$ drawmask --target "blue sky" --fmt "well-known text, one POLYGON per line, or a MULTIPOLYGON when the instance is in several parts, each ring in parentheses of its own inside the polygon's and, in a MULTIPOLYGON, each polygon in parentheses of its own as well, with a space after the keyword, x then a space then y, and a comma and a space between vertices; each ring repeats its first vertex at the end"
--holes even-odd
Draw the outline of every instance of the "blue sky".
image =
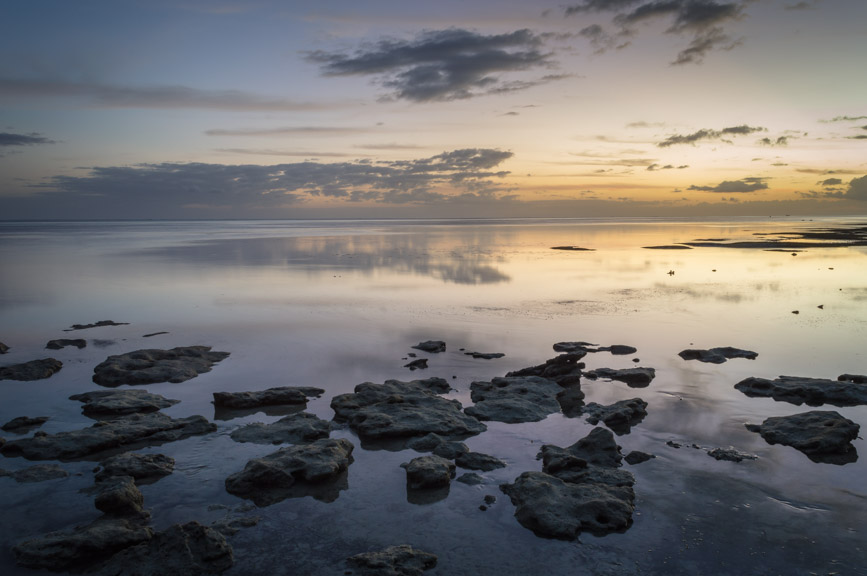
POLYGON ((572 2, 288 2, 48 1, 0 2, 0 218, 140 218, 484 216, 700 216, 867 213, 867 75, 862 74, 867 4, 854 0, 576 0, 572 2))

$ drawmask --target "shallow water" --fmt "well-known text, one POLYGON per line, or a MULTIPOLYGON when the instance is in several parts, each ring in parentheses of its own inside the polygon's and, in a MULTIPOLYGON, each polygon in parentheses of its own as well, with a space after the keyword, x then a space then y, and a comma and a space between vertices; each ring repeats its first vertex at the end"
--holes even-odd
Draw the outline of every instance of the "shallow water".
MULTIPOLYGON (((506 221, 437 221, 0 223, 0 340, 11 347, 0 366, 50 356, 63 361, 63 369, 47 381, 0 381, 0 424, 20 415, 52 417, 40 430, 52 433, 91 425, 68 395, 100 388, 91 382, 92 368, 107 356, 144 348, 206 345, 232 354, 208 373, 181 384, 152 384, 145 389, 182 402, 164 411, 172 416, 205 415, 218 425, 218 433, 146 449, 176 458, 176 473, 142 489, 156 528, 192 519, 210 523, 230 514, 261 516, 260 523, 231 537, 237 563, 227 574, 342 574, 344 557, 405 542, 439 556, 432 574, 866 574, 867 442, 853 442, 862 457, 847 465, 817 464, 791 447, 769 445, 743 424, 814 409, 744 396, 732 386, 747 376, 773 378, 781 374, 835 379, 842 373, 867 374, 867 248, 811 248, 797 253, 725 248, 650 250, 641 247, 711 238, 752 239, 754 234, 837 224, 830 221, 743 220, 734 222, 511 220, 506 221), (215 418, 210 393, 293 385, 318 386, 328 391, 307 410, 330 420, 330 399, 362 382, 442 376, 456 389, 449 395, 468 406, 470 383, 554 358, 553 343, 570 340, 636 346, 636 356, 587 355, 587 368, 652 366, 658 375, 649 387, 636 390, 618 382, 583 380, 586 402, 608 403, 638 396, 648 402, 648 417, 618 440, 625 452, 642 449, 657 459, 627 468, 636 476, 634 524, 624 533, 567 542, 539 538, 516 523, 513 505, 497 486, 542 465, 535 457, 542 444, 570 445, 594 428, 582 419, 553 415, 538 424, 489 424, 487 432, 466 441, 470 448, 508 461, 507 468, 486 473, 482 487, 453 482, 446 498, 426 504, 408 502, 402 464, 418 454, 362 444, 349 429, 334 432, 356 444, 346 490, 331 504, 303 497, 244 512, 244 501, 226 493, 223 482, 250 458, 272 452, 274 447, 235 443, 228 433, 249 422, 279 419, 261 412, 232 419, 215 418), (757 360, 733 359, 719 366, 680 359, 679 350, 730 345, 759 352, 757 360), (403 367, 413 344, 430 339, 446 340, 448 352, 429 356, 430 369, 414 373, 403 367), (731 446, 759 457, 756 461, 718 462, 690 444, 707 448, 731 446), (46 341, 57 338, 87 338, 87 348, 44 351, 46 341), (70 325, 106 319, 130 324, 63 333, 70 325), (506 353, 496 360, 471 359, 458 349, 506 353), (486 512, 478 510, 486 493, 498 498, 486 512), (587 247, 594 251, 552 251, 562 245, 587 247)), ((37 574, 14 566, 10 545, 22 539, 94 520, 99 514, 82 489, 92 485, 94 461, 62 463, 72 476, 30 485, 0 477, 0 574, 37 574)), ((867 407, 830 408, 867 427, 867 407)), ((0 458, 0 468, 15 470, 34 464, 19 458, 0 458)))

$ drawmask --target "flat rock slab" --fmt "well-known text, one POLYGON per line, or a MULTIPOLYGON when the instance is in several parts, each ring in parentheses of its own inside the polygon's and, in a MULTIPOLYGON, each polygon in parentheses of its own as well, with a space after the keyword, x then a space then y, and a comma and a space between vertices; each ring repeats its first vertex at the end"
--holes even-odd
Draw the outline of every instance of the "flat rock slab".
POLYGON ((861 426, 834 411, 811 411, 789 416, 768 418, 760 425, 746 424, 747 429, 758 433, 770 444, 780 444, 792 447, 804 453, 813 461, 822 463, 843 464, 857 461, 857 452, 851 442, 857 438, 861 426))
POLYGON ((557 400, 557 395, 564 390, 560 385, 551 380, 536 376, 495 378, 488 382, 471 382, 471 399, 475 404, 465 409, 466 413, 478 419, 511 423, 541 421, 549 415, 560 411, 560 405, 557 400))
POLYGON ((59 350, 69 346, 79 348, 77 349, 82 349, 86 347, 86 340, 82 339, 55 339, 48 342, 45 347, 46 349, 59 350))
POLYGON ((411 348, 424 351, 430 353, 440 353, 446 351, 446 344, 444 341, 433 340, 429 341, 421 342, 411 348))
POLYGON ((115 322, 111 320, 104 320, 89 324, 75 324, 68 328, 63 331, 73 331, 93 328, 97 327, 116 326, 128 325, 130 323, 120 322, 115 322))
POLYGON ((506 355, 503 353, 485 353, 473 351, 467 351, 463 353, 476 359, 488 359, 486 360, 502 358, 506 355))
POLYGON ((231 494, 252 500, 257 506, 266 506, 288 498, 309 495, 324 501, 336 500, 340 490, 348 487, 340 482, 352 461, 353 444, 345 439, 322 439, 308 444, 283 448, 267 456, 250 460, 242 471, 229 476, 225 482, 226 490, 231 494), (321 485, 322 491, 315 491, 316 485, 321 485))
POLYGON ((462 468, 481 471, 490 471, 506 467, 506 463, 495 457, 481 453, 472 451, 464 453, 458 454, 455 459, 455 463, 462 468))
POLYGON ((448 487, 451 480, 455 475, 456 465, 451 461, 436 455, 429 455, 415 458, 408 462, 399 465, 406 470, 408 488, 415 490, 448 487))
POLYGON ((231 434, 232 439, 238 442, 246 442, 262 444, 276 444, 289 443, 296 444, 310 442, 323 438, 327 438, 330 434, 332 425, 329 421, 323 420, 312 414, 301 412, 289 415, 271 424, 257 423, 252 423, 235 430, 231 434))
POLYGON ((146 391, 129 389, 125 390, 97 391, 73 395, 69 397, 70 400, 83 402, 82 413, 87 416, 97 418, 128 415, 130 414, 155 412, 162 409, 167 408, 180 402, 179 400, 168 399, 160 395, 150 393, 146 391))
POLYGON ((707 454, 717 460, 736 462, 740 462, 744 460, 755 460, 759 457, 753 454, 752 454, 739 451, 731 447, 725 448, 720 447, 707 450, 707 454))
POLYGON ((437 395, 451 390, 448 383, 439 377, 408 382, 389 380, 383 384, 365 383, 357 385, 354 393, 335 396, 330 404, 337 418, 348 422, 350 427, 361 436, 373 439, 404 438, 432 433, 450 437, 465 437, 478 434, 486 430, 486 426, 476 419, 462 412, 462 406, 459 401, 446 399, 437 395))
POLYGON ((57 372, 62 368, 62 362, 53 358, 45 358, 8 366, 0 367, 0 380, 32 381, 44 379, 48 378, 57 372))
POLYGON ((246 409, 269 406, 292 405, 306 405, 310 398, 321 396, 325 391, 319 388, 309 387, 277 387, 259 391, 227 392, 213 392, 215 406, 224 408, 237 409, 246 409))
POLYGON ((685 360, 697 360, 701 362, 719 364, 723 363, 730 359, 737 358, 755 359, 759 354, 755 352, 731 347, 717 347, 709 349, 686 349, 677 354, 685 360))
POLYGON ((621 381, 634 388, 642 388, 648 386, 655 377, 655 369, 647 367, 638 367, 623 369, 600 368, 586 372, 585 376, 589 379, 595 380, 599 378, 621 381))
POLYGON ((22 416, 14 418, 0 427, 0 429, 9 432, 24 433, 45 423, 50 417, 28 417, 22 416))
POLYGON ((572 353, 581 352, 588 353, 605 352, 609 352, 613 355, 627 355, 637 353, 637 348, 631 346, 618 344, 600 347, 599 345, 582 341, 571 341, 569 342, 558 342, 553 345, 554 350, 560 352, 572 353))
POLYGON ((551 380, 564 387, 580 384, 580 379, 582 375, 582 371, 585 366, 580 360, 586 355, 587 351, 578 351, 564 354, 548 360, 543 364, 514 371, 507 373, 505 377, 530 376, 538 376, 546 379, 551 380))
POLYGON ((77 527, 70 531, 62 531, 49 533, 42 536, 24 541, 14 546, 12 550, 18 565, 35 569, 45 569, 53 571, 82 571, 102 562, 121 550, 150 540, 153 536, 153 530, 148 527, 143 527, 122 519, 111 519, 103 518, 89 525, 77 527))
POLYGON ((423 572, 435 568, 438 558, 433 554, 415 549, 408 545, 401 545, 389 547, 383 550, 355 555, 347 559, 347 565, 352 571, 351 573, 360 576, 420 576, 423 572))
POLYGON ((0 469, 0 477, 7 476, 20 483, 32 483, 55 479, 68 477, 69 473, 65 470, 57 465, 37 465, 12 472, 0 469))
POLYGON ((232 547, 221 533, 196 521, 183 524, 176 524, 161 532, 156 533, 147 541, 127 548, 115 555, 94 574, 101 576, 162 576, 172 574, 188 576, 197 576, 222 573, 233 566, 234 560, 232 547))
POLYGON ((837 381, 849 382, 859 384, 867 384, 867 375, 862 375, 845 374, 838 376, 837 381))
POLYGON ((743 380, 734 386, 749 397, 769 397, 775 400, 788 402, 797 405, 806 404, 810 406, 820 406, 826 404, 838 406, 851 406, 867 404, 867 384, 850 381, 846 381, 785 376, 781 376, 774 380, 752 377, 743 380))
POLYGON ((38 435, 28 438, 8 440, 0 449, 0 453, 9 456, 20 456, 32 460, 63 460, 87 458, 105 451, 129 446, 155 444, 179 440, 194 435, 206 434, 216 430, 216 426, 201 416, 192 416, 187 418, 175 419, 158 412, 146 414, 136 414, 110 421, 101 421, 88 428, 49 435, 38 435))
POLYGON ((647 461, 656 458, 656 456, 652 454, 647 453, 640 451, 632 451, 623 458, 627 463, 631 465, 636 465, 647 461))
POLYGON ((209 346, 190 346, 188 347, 179 347, 168 350, 154 349, 143 349, 120 355, 111 356, 94 368, 93 382, 108 387, 116 387, 124 384, 135 385, 164 382, 180 383, 195 377, 200 374, 210 371, 213 365, 229 356, 229 352, 212 352, 209 346))
POLYGON ((130 476, 139 484, 151 483, 163 477, 173 473, 175 459, 162 454, 146 454, 126 452, 101 461, 99 465, 101 469, 96 473, 95 478, 98 482, 114 476, 130 476))
POLYGON ((595 403, 590 403, 584 408, 584 412, 588 415, 587 422, 594 425, 601 421, 616 434, 620 435, 627 434, 631 431, 631 427, 641 422, 647 415, 647 403, 640 398, 633 398, 627 400, 619 401, 609 405, 602 405, 595 403))

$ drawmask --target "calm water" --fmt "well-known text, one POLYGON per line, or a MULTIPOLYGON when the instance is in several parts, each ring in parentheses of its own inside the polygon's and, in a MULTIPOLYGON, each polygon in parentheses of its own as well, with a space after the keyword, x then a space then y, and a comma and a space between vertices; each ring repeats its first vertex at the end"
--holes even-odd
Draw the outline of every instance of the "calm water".
MULTIPOLYGON (((867 248, 813 248, 798 253, 716 248, 670 251, 642 247, 711 238, 752 239, 754 234, 828 225, 831 221, 744 220, 735 222, 510 221, 0 223, 0 340, 10 346, 0 365, 52 356, 64 362, 63 370, 46 381, 0 381, 0 424, 20 415, 52 417, 41 429, 49 433, 92 425, 69 395, 99 388, 91 382, 92 367, 107 356, 144 348, 207 345, 232 354, 208 373, 181 384, 154 384, 145 389, 182 402, 164 411, 174 417, 203 414, 217 423, 218 433, 148 449, 175 457, 176 473, 142 489, 156 528, 187 520, 217 521, 245 502, 226 493, 222 482, 251 458, 273 452, 274 447, 235 443, 228 433, 249 422, 273 422, 280 416, 258 413, 228 420, 215 417, 210 393, 293 385, 319 386, 328 392, 307 410, 330 420, 330 399, 362 382, 442 376, 456 389, 450 396, 470 405, 469 384, 555 357, 552 345, 565 339, 636 346, 641 366, 655 367, 658 376, 647 389, 631 389, 622 383, 584 380, 585 401, 605 404, 638 396, 648 402, 648 416, 630 434, 617 437, 624 450, 651 451, 657 459, 627 468, 637 477, 635 522, 628 532, 567 542, 539 539, 516 522, 512 505, 497 487, 542 464, 534 458, 542 444, 570 445, 594 428, 582 419, 553 415, 538 424, 490 424, 488 432, 467 441, 471 449, 506 459, 509 467, 484 474, 486 485, 452 484, 447 498, 424 506, 408 502, 402 464, 418 454, 363 447, 349 429, 332 433, 357 445, 347 487, 332 504, 302 497, 246 512, 262 519, 232 538, 237 564, 227 574, 341 574, 344 557, 404 542, 438 555, 439 564, 430 574, 867 574, 867 442, 855 440, 860 459, 844 466, 814 463, 793 448, 769 445, 743 424, 813 409, 744 396, 732 386, 749 375, 772 378, 782 374, 836 379, 841 373, 867 374, 867 248), (729 345, 756 351, 759 358, 714 365, 681 360, 679 350, 729 345), (430 339, 446 340, 449 351, 431 357, 429 370, 412 373, 403 366, 411 345, 430 339), (731 446, 760 456, 756 461, 718 462, 697 449, 667 447, 668 440, 710 448, 731 446), (86 349, 43 350, 48 339, 87 338, 86 349), (66 333, 64 327, 107 319, 130 324, 66 333), (506 353, 497 360, 473 360, 458 349, 506 353), (592 248, 584 253, 550 250, 563 244, 592 248), (487 493, 498 497, 488 511, 477 509, 487 493)), ((91 521, 99 514, 82 490, 93 484, 94 461, 63 463, 71 477, 30 485, 0 477, 0 574, 37 573, 16 568, 8 548, 17 540, 91 521)), ((634 366, 631 358, 599 353, 584 358, 589 368, 634 366)), ((867 427, 867 407, 828 407, 861 424, 867 427)), ((14 470, 34 464, 17 458, 1 458, 0 468, 14 470)))

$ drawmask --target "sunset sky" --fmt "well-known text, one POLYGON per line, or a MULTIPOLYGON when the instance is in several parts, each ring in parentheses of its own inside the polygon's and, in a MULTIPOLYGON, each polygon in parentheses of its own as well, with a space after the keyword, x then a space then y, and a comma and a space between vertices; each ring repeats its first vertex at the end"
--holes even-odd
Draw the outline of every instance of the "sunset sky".
POLYGON ((867 215, 867 3, 862 0, 729 0, 401 1, 79 0, 0 1, 0 219, 113 218, 576 217, 616 216, 867 215))

